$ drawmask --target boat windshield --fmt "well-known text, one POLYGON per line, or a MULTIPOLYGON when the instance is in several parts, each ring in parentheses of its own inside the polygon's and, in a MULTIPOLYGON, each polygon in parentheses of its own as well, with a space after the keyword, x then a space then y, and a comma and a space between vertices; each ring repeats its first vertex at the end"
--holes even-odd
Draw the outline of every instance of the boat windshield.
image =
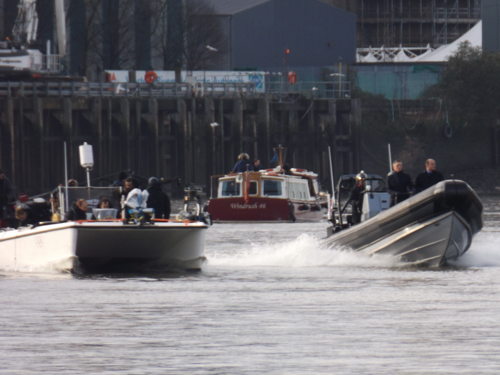
POLYGON ((282 186, 281 181, 275 180, 263 180, 263 195, 268 196, 281 196, 282 194, 282 186))
POLYGON ((241 184, 236 182, 235 180, 225 180, 227 181, 222 181, 222 183, 221 196, 225 197, 230 196, 239 196, 240 194, 240 186, 241 184))
POLYGON ((385 181, 381 179, 375 178, 370 178, 366 180, 367 191, 378 192, 383 192, 387 191, 385 181))
POLYGON ((66 217, 67 212, 78 199, 86 199, 89 209, 88 213, 92 213, 97 207, 100 200, 106 198, 110 203, 112 209, 117 210, 115 211, 105 210, 97 210, 95 216, 99 219, 109 218, 113 216, 116 217, 116 212, 120 208, 120 188, 116 187, 67 187, 67 191, 65 186, 58 186, 57 191, 59 206, 59 212, 62 217, 66 217))

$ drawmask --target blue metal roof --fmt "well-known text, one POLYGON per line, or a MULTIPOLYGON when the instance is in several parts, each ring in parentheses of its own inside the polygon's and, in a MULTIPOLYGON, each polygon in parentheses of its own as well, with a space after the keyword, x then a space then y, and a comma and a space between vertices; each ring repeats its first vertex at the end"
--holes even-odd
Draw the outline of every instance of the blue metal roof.
POLYGON ((219 15, 232 15, 254 7, 271 1, 272 0, 205 0, 208 4, 214 7, 215 13, 219 15))

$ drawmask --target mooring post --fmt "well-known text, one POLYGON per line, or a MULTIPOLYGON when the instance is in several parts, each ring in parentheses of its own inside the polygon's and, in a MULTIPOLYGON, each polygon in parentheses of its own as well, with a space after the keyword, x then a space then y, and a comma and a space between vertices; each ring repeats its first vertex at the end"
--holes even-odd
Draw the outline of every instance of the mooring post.
MULTIPOLYGON (((16 173, 16 145, 15 141, 16 139, 14 119, 14 103, 12 97, 8 97, 6 100, 6 119, 9 131, 10 137, 10 151, 11 155, 10 172, 10 176, 13 181, 16 181, 17 176, 16 173)), ((0 167, 4 162, 0 152, 0 167)))

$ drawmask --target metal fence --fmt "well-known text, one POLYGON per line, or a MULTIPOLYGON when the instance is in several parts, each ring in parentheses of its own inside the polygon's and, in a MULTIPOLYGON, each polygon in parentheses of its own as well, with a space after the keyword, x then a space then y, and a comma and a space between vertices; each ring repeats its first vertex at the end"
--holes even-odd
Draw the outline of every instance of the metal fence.
POLYGON ((342 81, 338 80, 336 81, 299 81, 293 84, 286 82, 270 82, 266 83, 266 93, 279 96, 282 95, 299 95, 312 98, 331 99, 343 99, 351 97, 351 81, 342 81))
POLYGON ((349 98, 351 94, 350 81, 337 82, 333 81, 304 82, 300 81, 293 84, 283 81, 267 82, 265 91, 257 91, 254 83, 200 83, 196 84, 178 83, 145 84, 139 83, 109 83, 65 81, 45 81, 41 82, 0 82, 0 97, 127 97, 154 97, 158 98, 165 97, 175 98, 210 97, 222 97, 226 98, 242 96, 273 96, 296 95, 318 98, 349 98))
POLYGON ((192 97, 206 96, 219 97, 228 97, 244 95, 255 95, 255 85, 250 83, 227 83, 221 84, 213 83, 197 85, 182 83, 145 84, 135 83, 103 83, 67 81, 53 82, 55 81, 45 81, 41 82, 0 82, 0 96, 31 97, 63 96, 74 97, 192 97))

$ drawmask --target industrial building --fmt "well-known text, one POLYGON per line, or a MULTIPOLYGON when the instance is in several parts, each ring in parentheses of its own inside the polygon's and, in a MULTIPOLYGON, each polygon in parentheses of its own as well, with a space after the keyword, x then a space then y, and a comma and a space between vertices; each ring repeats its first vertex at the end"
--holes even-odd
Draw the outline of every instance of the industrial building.
POLYGON ((334 65, 340 60, 347 63, 355 62, 356 16, 352 13, 317 0, 294 0, 292 3, 288 0, 207 0, 213 7, 215 16, 219 18, 225 31, 227 45, 223 49, 227 53, 220 69, 231 69, 252 68, 261 69, 314 66, 314 67, 334 65))
POLYGON ((485 51, 496 52, 500 52, 500 2, 497 0, 482 0, 482 17, 483 23, 482 38, 483 48, 485 51))

